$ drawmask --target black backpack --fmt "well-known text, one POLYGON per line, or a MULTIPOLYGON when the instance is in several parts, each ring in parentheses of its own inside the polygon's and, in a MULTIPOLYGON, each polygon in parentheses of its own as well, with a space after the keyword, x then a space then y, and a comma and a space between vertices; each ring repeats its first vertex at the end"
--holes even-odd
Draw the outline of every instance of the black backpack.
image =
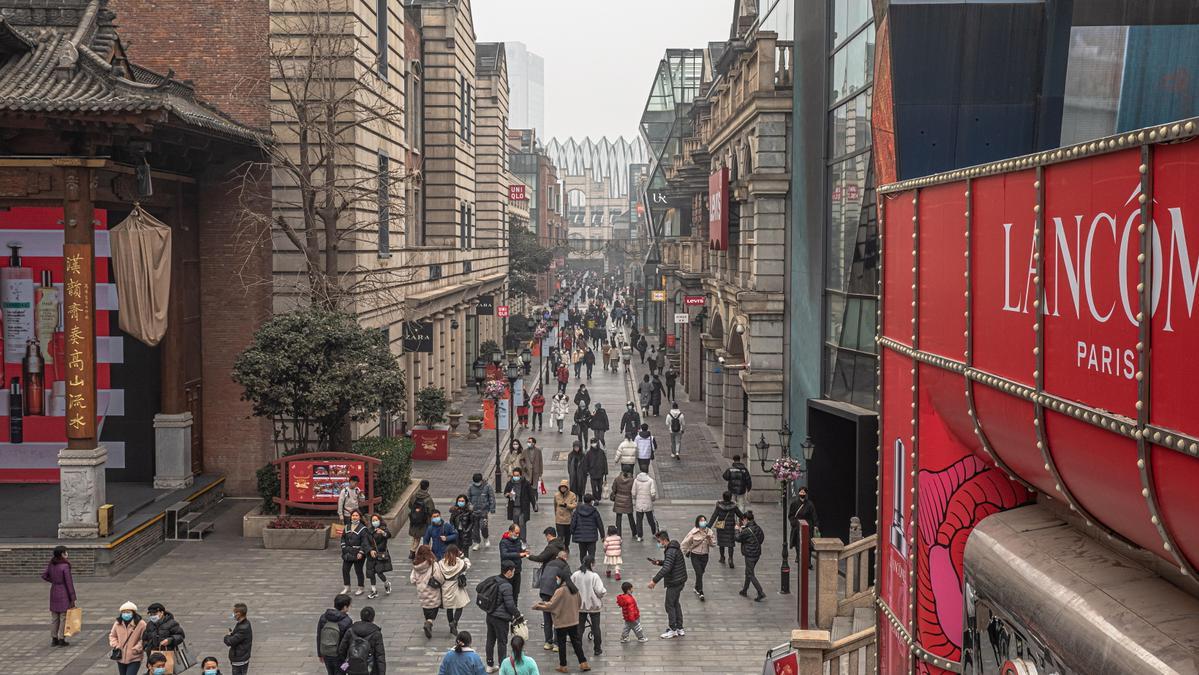
POLYGON ((365 672, 368 670, 371 658, 371 648, 368 640, 355 632, 351 631, 351 639, 347 655, 349 666, 348 670, 356 672, 365 672))
POLYGON ((677 433, 681 431, 681 422, 679 416, 670 414, 670 429, 672 433, 677 433))
POLYGON ((489 614, 498 606, 500 593, 499 582, 498 578, 493 576, 485 579, 476 587, 476 596, 475 603, 477 607, 485 613, 489 614))
POLYGON ((415 526, 427 526, 428 514, 426 513, 424 500, 420 499, 415 499, 409 506, 409 524, 415 526))

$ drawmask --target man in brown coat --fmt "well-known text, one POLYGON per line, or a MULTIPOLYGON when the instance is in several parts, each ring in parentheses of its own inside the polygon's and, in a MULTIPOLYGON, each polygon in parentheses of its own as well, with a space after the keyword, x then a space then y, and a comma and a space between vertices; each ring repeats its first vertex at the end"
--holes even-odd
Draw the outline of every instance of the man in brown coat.
POLYGON ((565 546, 569 548, 571 531, 570 526, 571 520, 578 503, 577 495, 569 489, 569 480, 563 479, 554 494, 554 506, 555 524, 558 537, 562 539, 565 546))
POLYGON ((631 531, 636 532, 633 522, 633 502, 632 491, 634 480, 631 474, 626 468, 622 467, 621 473, 613 480, 610 492, 610 497, 613 502, 613 510, 616 515, 616 525, 618 532, 622 534, 621 524, 622 516, 628 520, 631 531))

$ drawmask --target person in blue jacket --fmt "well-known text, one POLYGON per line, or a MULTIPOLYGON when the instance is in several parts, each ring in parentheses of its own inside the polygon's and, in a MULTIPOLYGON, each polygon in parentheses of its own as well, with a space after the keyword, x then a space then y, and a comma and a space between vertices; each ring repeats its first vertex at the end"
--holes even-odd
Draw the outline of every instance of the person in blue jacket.
POLYGON ((465 630, 457 634, 455 646, 446 653, 442 660, 437 675, 483 675, 488 672, 478 654, 471 648, 472 638, 471 634, 465 630))
POLYGON ((441 560, 447 547, 451 544, 455 544, 458 539, 458 533, 453 525, 443 519, 440 511, 435 509, 431 513, 430 523, 420 543, 430 545, 437 560, 441 560))

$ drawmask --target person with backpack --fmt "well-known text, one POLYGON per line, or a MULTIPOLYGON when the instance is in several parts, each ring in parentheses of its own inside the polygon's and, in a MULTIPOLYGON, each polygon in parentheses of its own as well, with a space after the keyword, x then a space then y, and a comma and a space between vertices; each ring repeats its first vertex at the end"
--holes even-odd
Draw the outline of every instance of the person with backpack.
POLYGON ((623 414, 620 423, 620 430, 627 440, 634 438, 638 431, 642 422, 640 413, 639 414, 633 401, 628 401, 626 405, 627 409, 623 414))
POLYGON ((439 667, 438 675, 479 675, 487 672, 480 657, 471 646, 473 639, 471 633, 467 631, 458 632, 455 639, 455 646, 448 651, 443 658, 439 667))
POLYGON ((472 524, 473 528, 471 539, 473 543, 470 550, 478 550, 481 541, 485 547, 490 547, 489 529, 488 525, 489 515, 495 513, 496 503, 494 489, 489 482, 485 482, 481 473, 475 473, 472 477, 472 483, 468 488, 467 495, 473 514, 472 524))
POLYGON ((434 565, 434 578, 441 583, 441 606, 445 608, 450 634, 456 636, 459 621, 464 608, 471 603, 467 587, 468 583, 466 573, 471 568, 471 562, 456 545, 450 545, 446 550, 445 557, 434 565))
POLYGON ((434 502, 428 491, 430 483, 426 478, 420 481, 419 488, 414 494, 408 508, 410 544, 409 560, 413 559, 417 548, 421 545, 421 541, 428 527, 430 514, 436 507, 434 502))
POLYGON ((526 642, 519 636, 513 636, 510 642, 511 652, 506 660, 501 663, 500 675, 540 675, 539 669, 535 661, 524 654, 526 642))
POLYGON ((636 455, 639 468, 642 473, 648 473, 649 469, 650 463, 654 458, 657 445, 656 440, 652 435, 649 430, 648 424, 642 423, 637 435, 634 439, 637 450, 636 455))
POLYGON ((744 512, 749 509, 749 494, 752 488, 752 477, 747 467, 741 462, 741 455, 735 455, 732 459, 732 464, 723 474, 723 478, 727 483, 727 490, 732 495, 734 503, 744 512))
POLYGON ((369 536, 361 521, 361 512, 355 511, 351 516, 351 522, 343 531, 340 542, 341 572, 343 583, 342 594, 348 594, 350 590, 350 570, 354 569, 358 586, 355 595, 363 595, 365 583, 364 567, 366 558, 366 552, 369 547, 369 536))
POLYGON ((652 562, 660 568, 647 587, 653 589, 660 581, 665 581, 666 590, 665 597, 665 608, 668 619, 668 630, 660 635, 660 639, 670 639, 685 636, 680 598, 687 581, 686 563, 679 542, 671 540, 666 530, 661 530, 656 535, 657 545, 663 552, 663 558, 652 562))
POLYGON ((569 575, 560 574, 555 577, 557 588, 549 600, 536 603, 532 609, 548 612, 552 615, 560 666, 555 670, 562 673, 568 672, 566 647, 567 639, 570 642, 581 670, 586 671, 592 670, 583 649, 579 630, 581 599, 578 587, 570 580, 569 575))
POLYGON ((389 529, 378 513, 371 517, 371 527, 367 533, 368 548, 366 562, 366 572, 370 587, 367 597, 371 599, 377 598, 376 579, 383 581, 385 594, 390 596, 392 585, 385 575, 394 569, 388 547, 391 536, 389 529))
POLYGON ((672 455, 676 460, 680 460, 681 442, 682 436, 684 432, 685 419, 684 414, 680 409, 677 401, 672 401, 672 407, 666 416, 667 427, 670 433, 671 447, 671 451, 672 455))
POLYGON ((755 573, 755 568, 762 554, 762 545, 764 541, 764 533, 756 522, 753 510, 744 512, 741 523, 737 530, 736 539, 741 545, 741 551, 744 558, 745 567, 743 587, 738 593, 746 598, 748 589, 751 583, 757 592, 755 601, 760 602, 766 597, 758 580, 755 573))
POLYGON ((375 613, 373 607, 367 606, 360 611, 360 621, 354 623, 346 630, 339 648, 339 657, 347 666, 343 672, 347 675, 386 675, 386 657, 382 632, 380 627, 374 623, 375 613))
POLYGON ((430 524, 422 538, 422 544, 430 545, 435 558, 439 560, 443 557, 446 549, 449 545, 458 543, 458 532, 454 526, 443 518, 440 510, 434 509, 431 512, 430 524))
POLYGON ((476 606, 485 613, 487 630, 486 643, 486 651, 487 673, 493 673, 499 670, 495 665, 495 652, 498 651, 499 660, 503 661, 507 655, 507 641, 511 623, 520 615, 513 594, 513 580, 517 565, 510 560, 502 560, 500 574, 484 579, 476 588, 476 606))
POLYGON ((410 574, 410 581, 416 589, 420 606, 424 617, 423 630, 426 639, 431 639, 433 626, 442 604, 442 582, 434 577, 434 567, 437 561, 430 546, 423 543, 416 552, 410 574))
POLYGON ((338 493, 337 511, 342 520, 344 526, 349 526, 352 513, 359 510, 362 503, 365 502, 365 495, 359 487, 359 476, 351 476, 348 483, 338 493))
POLYGON ((354 623, 348 613, 351 606, 351 596, 344 594, 338 594, 334 600, 334 607, 326 609, 318 621, 317 638, 317 651, 318 657, 325 665, 328 675, 342 675, 341 665, 343 661, 339 658, 341 641, 345 633, 354 623))

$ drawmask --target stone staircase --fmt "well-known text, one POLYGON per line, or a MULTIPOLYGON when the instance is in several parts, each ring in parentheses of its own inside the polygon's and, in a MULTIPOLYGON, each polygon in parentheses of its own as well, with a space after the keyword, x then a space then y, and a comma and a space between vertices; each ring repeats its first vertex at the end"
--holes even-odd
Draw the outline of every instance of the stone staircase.
POLYGON ((846 545, 840 539, 813 539, 812 548, 816 555, 815 575, 816 593, 815 629, 793 631, 791 645, 799 653, 800 675, 867 675, 877 672, 877 653, 876 634, 877 612, 874 605, 874 558, 877 554, 877 537, 871 536, 846 545))

